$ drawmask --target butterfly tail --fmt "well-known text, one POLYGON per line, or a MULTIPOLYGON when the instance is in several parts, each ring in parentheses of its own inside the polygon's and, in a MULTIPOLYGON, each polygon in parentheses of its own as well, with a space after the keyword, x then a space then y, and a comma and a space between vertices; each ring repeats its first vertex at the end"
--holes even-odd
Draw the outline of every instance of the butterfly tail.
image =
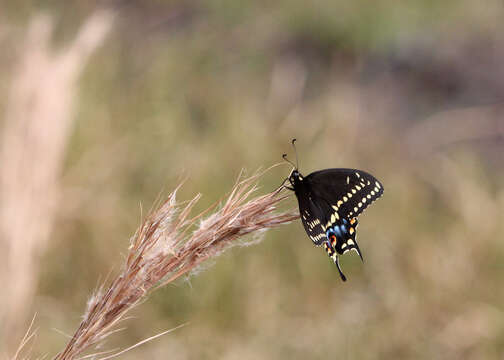
POLYGON ((339 258, 337 253, 329 241, 325 241, 323 246, 326 251, 328 255, 333 261, 337 267, 342 281, 346 281, 346 277, 343 273, 339 262, 339 258))
POLYGON ((356 241, 354 241, 355 244, 353 250, 355 250, 360 257, 361 261, 364 262, 362 254, 358 245, 356 241))

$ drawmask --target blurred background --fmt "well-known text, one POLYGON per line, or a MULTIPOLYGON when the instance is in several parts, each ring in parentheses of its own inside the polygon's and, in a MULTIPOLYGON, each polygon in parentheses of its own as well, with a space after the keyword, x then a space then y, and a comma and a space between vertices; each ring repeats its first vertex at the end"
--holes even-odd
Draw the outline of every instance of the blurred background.
MULTIPOLYGON (((290 140, 297 136, 301 173, 332 167, 353 167, 371 172, 385 184, 385 195, 361 216, 358 237, 365 264, 355 254, 342 257, 342 266, 350 281, 343 283, 322 249, 313 248, 299 221, 268 232, 259 245, 230 250, 197 275, 157 291, 131 315, 123 331, 110 337, 100 350, 124 347, 188 321, 188 325, 126 354, 121 358, 224 359, 502 359, 504 355, 504 220, 504 4, 500 1, 398 1, 384 0, 338 1, 131 1, 123 2, 2 0, 0 7, 0 264, 0 354, 12 356, 35 313, 37 333, 30 357, 52 356, 61 350, 80 322, 87 301, 96 286, 119 271, 132 234, 160 192, 167 193, 187 177, 178 199, 187 200, 200 191, 199 211, 221 198, 231 187, 242 168, 249 172, 278 163, 285 151, 293 157, 290 140)), ((292 168, 286 164, 269 172, 261 181, 261 193, 275 189, 292 168)), ((285 207, 297 206, 293 197, 285 207)))

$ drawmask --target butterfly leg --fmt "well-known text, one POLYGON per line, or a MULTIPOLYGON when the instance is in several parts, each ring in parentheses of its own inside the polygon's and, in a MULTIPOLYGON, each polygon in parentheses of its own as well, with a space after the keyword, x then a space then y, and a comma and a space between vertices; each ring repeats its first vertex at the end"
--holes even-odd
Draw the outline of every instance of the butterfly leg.
POLYGON ((288 187, 290 186, 285 185, 285 182, 290 178, 285 178, 282 182, 279 187, 278 186, 274 192, 278 191, 282 188, 285 188, 289 190, 294 191, 294 188, 292 187, 288 187))
POLYGON ((341 269, 337 252, 334 249, 330 241, 325 241, 323 245, 329 257, 333 260, 337 267, 341 278, 344 281, 346 281, 346 278, 341 269))

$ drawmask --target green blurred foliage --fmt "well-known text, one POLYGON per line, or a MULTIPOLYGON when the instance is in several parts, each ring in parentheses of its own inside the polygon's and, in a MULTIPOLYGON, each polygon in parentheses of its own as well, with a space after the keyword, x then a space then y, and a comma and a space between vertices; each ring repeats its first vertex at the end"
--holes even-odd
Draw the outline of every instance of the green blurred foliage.
MULTIPOLYGON (((259 245, 231 250, 196 275, 154 293, 105 347, 125 346, 187 321, 189 325, 127 354, 122 358, 227 359, 374 359, 379 358, 420 359, 501 358, 504 350, 503 290, 504 252, 502 243, 504 200, 502 93, 504 79, 500 64, 504 61, 503 8, 497 0, 485 4, 468 1, 320 1, 166 1, 120 2, 2 1, 0 20, 11 27, 12 37, 2 42, 4 49, 22 39, 24 26, 35 13, 48 12, 55 22, 54 47, 63 48, 83 20, 98 6, 113 6, 118 13, 118 20, 105 45, 95 54, 80 81, 75 120, 62 178, 65 196, 50 245, 40 267, 39 286, 33 306, 39 329, 34 355, 55 354, 67 340, 52 328, 71 334, 77 326, 89 296, 100 281, 117 273, 131 237, 140 221, 162 190, 165 195, 187 176, 179 197, 182 201, 200 192, 204 195, 196 210, 201 210, 225 196, 243 167, 250 172, 279 162, 282 153, 290 152, 289 139, 297 137, 302 173, 329 167, 354 167, 370 171, 385 183, 385 195, 360 218, 359 241, 366 261, 362 265, 356 256, 345 256, 341 262, 350 281, 344 284, 322 250, 313 247, 299 222, 267 233, 259 245), (492 108, 495 116, 458 122, 462 110, 492 108), (468 123, 477 122, 490 129, 485 136, 474 136, 468 123)), ((261 192, 272 191, 291 170, 286 166, 272 169, 261 182, 261 192)), ((15 64, 5 52, 0 58, 4 81, 15 64)))

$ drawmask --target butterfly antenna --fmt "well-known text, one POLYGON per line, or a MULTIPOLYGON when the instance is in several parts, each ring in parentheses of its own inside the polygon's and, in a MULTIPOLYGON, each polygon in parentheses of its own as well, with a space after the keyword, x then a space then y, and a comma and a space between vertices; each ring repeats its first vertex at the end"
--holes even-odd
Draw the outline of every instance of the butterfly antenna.
POLYGON ((295 143, 297 139, 295 138, 293 138, 292 141, 292 145, 294 149, 296 157, 296 169, 299 169, 298 162, 298 156, 296 148, 295 143))
POLYGON ((292 165, 297 168, 295 164, 288 159, 287 158, 287 154, 283 154, 282 157, 284 160, 292 165))

